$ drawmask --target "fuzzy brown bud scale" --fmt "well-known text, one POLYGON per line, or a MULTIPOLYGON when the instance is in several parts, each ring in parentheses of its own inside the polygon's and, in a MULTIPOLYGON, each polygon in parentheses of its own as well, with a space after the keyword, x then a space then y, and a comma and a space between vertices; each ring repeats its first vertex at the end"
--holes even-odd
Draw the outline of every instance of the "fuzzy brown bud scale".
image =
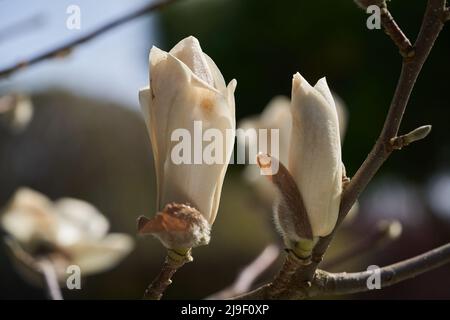
POLYGON ((138 218, 138 233, 142 235, 150 234, 159 239, 166 248, 173 249, 190 248, 208 244, 210 239, 210 225, 200 212, 195 208, 186 204, 171 203, 166 205, 162 211, 157 213, 151 220, 143 216, 138 218))

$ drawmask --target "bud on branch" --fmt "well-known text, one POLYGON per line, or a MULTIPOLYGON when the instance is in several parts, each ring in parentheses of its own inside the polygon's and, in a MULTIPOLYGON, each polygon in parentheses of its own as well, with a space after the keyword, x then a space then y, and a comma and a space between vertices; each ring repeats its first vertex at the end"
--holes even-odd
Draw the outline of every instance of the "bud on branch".
POLYGON ((393 149, 398 150, 402 149, 403 147, 407 146, 413 142, 424 139, 430 132, 432 127, 431 125, 426 125, 417 128, 410 132, 404 135, 403 135, 390 139, 390 143, 393 149))

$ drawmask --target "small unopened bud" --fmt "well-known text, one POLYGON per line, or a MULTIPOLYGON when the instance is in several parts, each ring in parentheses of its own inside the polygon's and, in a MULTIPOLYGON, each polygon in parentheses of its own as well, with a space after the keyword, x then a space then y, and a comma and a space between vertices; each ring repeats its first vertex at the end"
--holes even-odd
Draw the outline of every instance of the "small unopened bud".
POLYGON ((432 126, 430 125, 426 125, 417 128, 410 132, 404 135, 392 138, 390 141, 391 144, 394 149, 400 149, 412 143, 413 142, 423 139, 430 133, 432 126))
POLYGON ((210 226, 208 222, 198 210, 188 205, 175 203, 171 203, 167 205, 151 219, 142 216, 138 218, 138 233, 142 235, 151 234, 160 240, 166 248, 175 250, 186 249, 208 244, 210 239, 210 226))

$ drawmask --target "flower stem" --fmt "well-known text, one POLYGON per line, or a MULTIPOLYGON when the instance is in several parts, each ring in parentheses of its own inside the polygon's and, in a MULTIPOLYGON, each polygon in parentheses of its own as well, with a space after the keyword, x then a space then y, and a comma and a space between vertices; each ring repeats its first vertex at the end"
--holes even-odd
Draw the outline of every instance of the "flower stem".
POLYGON ((171 279, 178 269, 182 267, 184 264, 192 261, 192 257, 190 253, 190 249, 181 251, 169 250, 168 251, 166 258, 162 266, 161 270, 157 276, 147 288, 144 294, 143 299, 148 300, 160 300, 167 287, 172 283, 171 279))
POLYGON ((62 292, 59 285, 57 276, 55 268, 52 262, 44 259, 38 263, 40 269, 44 277, 48 295, 51 300, 63 300, 62 292))

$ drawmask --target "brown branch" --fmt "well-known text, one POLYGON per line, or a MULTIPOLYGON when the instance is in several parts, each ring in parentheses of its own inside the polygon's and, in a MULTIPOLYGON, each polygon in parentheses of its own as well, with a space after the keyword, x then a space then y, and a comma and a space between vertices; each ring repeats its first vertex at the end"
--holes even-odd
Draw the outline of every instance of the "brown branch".
POLYGON ((0 70, 0 78, 8 76, 17 71, 23 69, 28 66, 41 62, 47 59, 59 57, 64 57, 71 53, 75 46, 82 44, 98 36, 119 26, 144 15, 160 9, 179 0, 162 0, 158 2, 148 4, 140 8, 128 13, 117 19, 107 23, 87 33, 80 37, 58 46, 56 48, 50 49, 43 53, 16 63, 16 64, 0 70))
POLYGON ((414 54, 414 49, 410 41, 398 25, 391 14, 387 8, 386 3, 385 6, 380 8, 381 10, 381 23, 385 31, 389 36, 394 43, 398 48, 401 55, 406 58, 411 58, 414 54))
MULTIPOLYGON (((289 286, 281 298, 298 299, 303 299, 317 296, 330 295, 338 295, 362 292, 370 290, 367 284, 369 277, 379 275, 381 288, 387 287, 412 278, 424 273, 430 271, 446 264, 450 263, 450 243, 442 246, 415 257, 375 270, 352 273, 329 273, 321 270, 317 270, 311 286, 295 287, 289 286)), ((263 294, 269 285, 268 284, 247 294, 237 297, 240 299, 265 299, 263 294)))
POLYGON ((369 276, 380 276, 381 289, 414 277, 444 265, 450 263, 450 243, 442 246, 412 258, 375 270, 352 273, 337 273, 333 274, 322 271, 318 271, 312 287, 308 292, 309 296, 324 295, 336 295, 356 293, 370 290, 367 284, 369 276))
MULTIPOLYGON (((366 159, 343 191, 338 221, 335 228, 331 234, 319 240, 312 253, 312 263, 299 268, 287 287, 291 292, 284 292, 281 298, 300 298, 308 296, 308 284, 312 282, 318 266, 322 259, 337 229, 361 193, 381 166, 387 159, 394 149, 390 141, 397 136, 401 121, 415 83, 422 68, 443 26, 446 9, 445 4, 447 0, 428 0, 427 6, 419 33, 415 43, 415 54, 411 57, 404 57, 399 79, 382 131, 376 143, 366 159)), ((264 297, 267 289, 271 284, 269 283, 245 295, 238 297, 245 299, 256 299, 264 297)), ((367 3, 371 0, 361 0, 357 2, 367 3)))
POLYGON ((144 294, 143 299, 148 300, 160 300, 167 287, 172 283, 171 279, 178 269, 182 267, 184 264, 192 261, 192 257, 190 254, 190 250, 181 254, 173 250, 169 250, 165 260, 160 272, 157 276, 147 288, 144 294))
MULTIPOLYGON (((297 257, 292 251, 288 251, 284 263, 279 272, 272 281, 251 292, 243 294, 234 298, 238 300, 247 299, 278 299, 289 298, 290 293, 289 288, 291 283, 294 282, 293 277, 301 270, 308 270, 308 267, 312 264, 310 259, 304 260, 297 257)), ((298 281, 296 280, 297 288, 308 289, 311 285, 311 281, 298 281)), ((306 272, 300 272, 300 274, 305 275, 308 273, 306 272)))
POLYGON ((211 300, 227 299, 238 295, 248 291, 251 287, 257 278, 271 266, 272 266, 279 256, 280 250, 277 245, 273 244, 269 244, 258 256, 258 257, 245 267, 239 274, 234 283, 230 286, 222 290, 211 295, 206 299, 211 300))
POLYGON ((398 25, 389 11, 387 7, 386 1, 382 0, 357 0, 355 1, 361 8, 366 9, 371 5, 375 5, 380 8, 380 12, 381 24, 385 32, 391 39, 398 48, 400 53, 404 57, 412 57, 414 54, 414 49, 410 41, 398 25))

